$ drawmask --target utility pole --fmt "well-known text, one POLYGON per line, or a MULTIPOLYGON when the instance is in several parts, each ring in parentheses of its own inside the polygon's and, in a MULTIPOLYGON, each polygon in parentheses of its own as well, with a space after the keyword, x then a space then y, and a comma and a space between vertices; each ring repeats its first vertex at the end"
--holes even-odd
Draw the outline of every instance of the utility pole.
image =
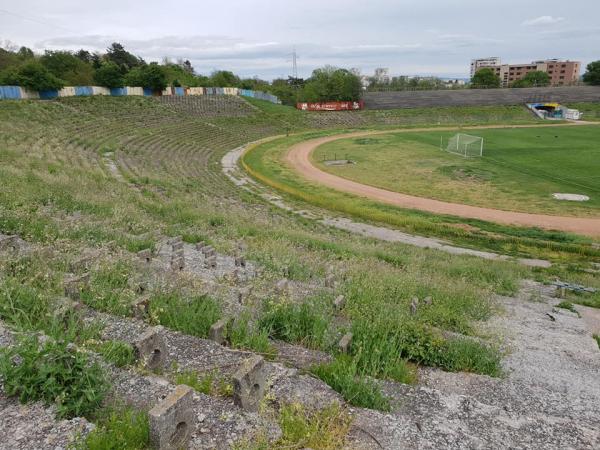
POLYGON ((292 75, 295 80, 298 78, 297 57, 298 59, 297 54, 295 46, 293 49, 292 58, 292 75))

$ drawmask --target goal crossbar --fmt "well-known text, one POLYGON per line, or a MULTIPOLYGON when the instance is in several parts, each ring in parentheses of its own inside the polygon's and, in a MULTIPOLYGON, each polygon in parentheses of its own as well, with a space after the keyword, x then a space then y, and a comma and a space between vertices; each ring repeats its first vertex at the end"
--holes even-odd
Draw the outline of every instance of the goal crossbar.
MULTIPOLYGON (((479 157, 483 156, 483 138, 479 136, 476 136, 463 133, 459 133, 450 138, 445 150, 451 153, 466 157, 479 157)), ((440 141, 441 148, 443 149, 442 140, 440 141)))

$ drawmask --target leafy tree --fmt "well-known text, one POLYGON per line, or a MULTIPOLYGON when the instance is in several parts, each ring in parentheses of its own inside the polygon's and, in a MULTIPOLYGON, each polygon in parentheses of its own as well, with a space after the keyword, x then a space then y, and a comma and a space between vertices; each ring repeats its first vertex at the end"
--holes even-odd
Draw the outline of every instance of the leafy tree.
POLYGON ((81 49, 73 55, 82 61, 91 65, 95 69, 99 69, 102 63, 99 53, 92 53, 83 49, 81 49))
POLYGON ((92 85, 94 77, 94 71, 91 65, 81 60, 68 51, 51 51, 47 50, 44 55, 40 58, 40 62, 55 76, 63 80, 70 85, 92 85))
POLYGON ((194 87, 200 85, 197 77, 180 64, 176 64, 170 63, 171 64, 161 66, 166 74, 167 80, 167 84, 173 86, 179 86, 194 87))
POLYGON ((17 84, 32 90, 48 90, 59 89, 64 86, 65 82, 52 74, 45 66, 40 63, 35 61, 31 61, 22 66, 17 73, 17 84))
POLYGON ((310 78, 305 85, 302 94, 302 98, 306 101, 353 101, 360 99, 361 85, 359 77, 355 74, 345 69, 341 69, 329 66, 314 70, 310 78))
POLYGON ((475 73, 471 80, 471 88, 496 88, 500 87, 501 81, 499 77, 492 68, 482 68, 475 73))
POLYGON ((0 85, 19 85, 19 79, 18 70, 16 66, 12 66, 0 71, 0 85))
POLYGON ((284 105, 294 106, 299 100, 304 84, 304 79, 290 77, 287 79, 274 79, 268 89, 268 91, 279 98, 284 105))
POLYGON ((234 74, 230 71, 216 71, 211 74, 209 82, 211 86, 218 87, 237 87, 240 83, 240 79, 234 74))
POLYGON ((124 86, 124 79, 122 75, 119 67, 114 63, 109 61, 101 65, 96 72, 94 76, 94 80, 98 85, 103 86, 110 88, 116 88, 124 86))
POLYGON ((167 77, 164 68, 156 63, 152 63, 150 64, 132 69, 125 77, 125 83, 130 86, 139 86, 152 89, 153 90, 163 90, 168 86, 167 77))
POLYGON ((119 43, 114 42, 107 50, 106 59, 116 64, 120 67, 123 74, 132 69, 146 64, 143 59, 136 56, 126 51, 124 47, 119 43))
POLYGON ((586 72, 583 76, 583 81, 589 84, 594 85, 600 85, 600 59, 599 61, 595 61, 588 64, 586 68, 586 72))
POLYGON ((528 73, 520 80, 518 80, 512 84, 512 87, 518 88, 529 87, 537 87, 548 86, 550 83, 550 77, 546 72, 542 71, 533 71, 528 73))
POLYGON ((33 59, 34 57, 34 53, 30 48, 23 46, 18 50, 17 55, 21 60, 33 59))

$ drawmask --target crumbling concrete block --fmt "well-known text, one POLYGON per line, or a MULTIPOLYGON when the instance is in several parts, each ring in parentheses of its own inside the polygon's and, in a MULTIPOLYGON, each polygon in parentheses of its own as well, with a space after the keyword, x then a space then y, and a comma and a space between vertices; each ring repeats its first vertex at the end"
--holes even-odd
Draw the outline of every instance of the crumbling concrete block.
POLYGON ((181 241, 179 241, 172 244, 172 250, 174 253, 178 253, 183 252, 184 248, 184 243, 181 241))
POLYGON ((65 296, 72 300, 80 300, 80 295, 82 290, 88 288, 90 279, 89 272, 80 276, 71 275, 65 278, 64 283, 64 290, 65 296))
POLYGON ((289 289, 289 281, 286 279, 280 279, 276 284, 275 289, 276 287, 276 292, 280 294, 287 294, 289 289))
POLYGON ((423 303, 428 306, 431 306, 433 304, 433 300, 431 296, 428 296, 423 299, 423 303))
POLYGON ((90 253, 81 256, 74 260, 69 263, 69 271, 74 272, 79 272, 86 271, 90 270, 94 260, 98 258, 98 253, 90 253))
POLYGON ((416 315, 417 313, 417 312, 419 301, 418 297, 414 297, 411 299, 410 310, 410 314, 412 315, 416 315))
POLYGON ((158 450, 178 450, 183 448, 187 448, 190 439, 195 430, 196 424, 196 416, 193 409, 193 389, 188 386, 182 385, 178 385, 174 391, 162 401, 149 411, 150 443, 151 447, 158 450))
POLYGON ((152 253, 151 249, 145 249, 138 252, 137 253, 138 258, 144 262, 149 263, 152 261, 152 253))
POLYGON ((348 332, 341 338, 338 344, 338 350, 342 353, 348 353, 348 352, 350 348, 353 336, 352 332, 348 332))
POLYGON ((127 279, 129 280, 127 282, 129 288, 139 295, 147 291, 149 287, 148 281, 143 278, 141 274, 137 274, 127 279))
POLYGON ((182 242, 182 238, 181 236, 178 236, 170 238, 167 240, 167 244, 172 246, 173 245, 179 242, 182 242))
POLYGON ((209 269, 213 269, 217 267, 217 261, 216 256, 210 256, 206 258, 205 263, 205 268, 209 269))
POLYGON ((266 372, 264 362, 264 358, 260 356, 253 356, 244 362, 240 368, 236 372, 233 377, 234 403, 245 410, 254 411, 258 410, 259 404, 264 396, 266 384, 266 372))
POLYGON ((19 237, 16 235, 4 235, 0 234, 0 251, 15 251, 19 250, 20 245, 19 244, 19 237))
POLYGON ((209 245, 203 247, 202 251, 205 257, 206 256, 212 256, 214 252, 216 255, 216 253, 213 247, 209 245))
POLYGON ((223 318, 225 319, 221 319, 212 325, 209 330, 209 339, 221 345, 223 345, 226 341, 226 337, 227 327, 230 320, 223 318))
POLYGON ((339 295, 335 298, 334 302, 334 306, 337 311, 338 311, 342 310, 345 306, 346 302, 345 298, 343 295, 339 295))
POLYGON ((246 266, 246 262, 244 257, 242 256, 238 256, 236 257, 234 262, 236 267, 244 267, 246 266))
POLYGON ((170 266, 172 270, 177 271, 181 271, 183 270, 185 266, 185 262, 184 258, 180 256, 176 256, 171 259, 171 263, 170 266))
POLYGON ((64 298, 57 301, 53 310, 53 316, 57 319, 66 323, 72 316, 72 313, 81 310, 82 305, 78 302, 67 298, 64 298))
POLYGON ((241 305, 245 300, 249 298, 252 292, 252 288, 249 286, 244 288, 239 288, 237 298, 238 296, 238 301, 241 305))
POLYGON ((150 296, 144 296, 134 300, 131 305, 132 314, 135 318, 142 319, 148 316, 149 312, 149 304, 150 296))
POLYGON ((335 279, 334 275, 330 274, 325 277, 325 287, 328 288, 335 288, 335 279))
POLYGON ((167 351, 163 335, 163 328, 159 326, 148 329, 134 343, 134 347, 139 360, 140 360, 147 369, 154 370, 162 368, 166 365, 167 355, 167 351))

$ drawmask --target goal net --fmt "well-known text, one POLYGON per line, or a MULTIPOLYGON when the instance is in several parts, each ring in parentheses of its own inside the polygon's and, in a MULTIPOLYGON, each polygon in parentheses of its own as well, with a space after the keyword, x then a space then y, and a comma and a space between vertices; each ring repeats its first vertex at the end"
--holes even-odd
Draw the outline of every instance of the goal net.
POLYGON ((450 138, 445 150, 451 153, 466 157, 479 157, 483 156, 483 139, 482 137, 470 135, 462 133, 459 133, 450 138))

